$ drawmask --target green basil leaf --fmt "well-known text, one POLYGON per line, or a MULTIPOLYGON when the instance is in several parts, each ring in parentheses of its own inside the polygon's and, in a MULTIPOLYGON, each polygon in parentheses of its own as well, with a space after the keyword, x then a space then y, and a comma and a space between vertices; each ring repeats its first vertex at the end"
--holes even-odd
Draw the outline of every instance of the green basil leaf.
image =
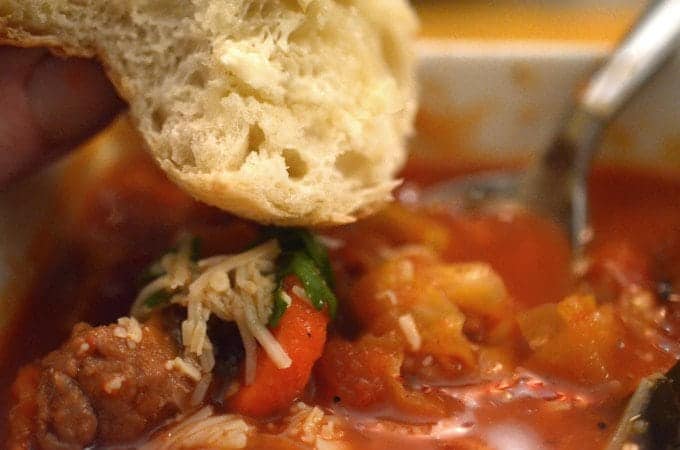
POLYGON ((284 253, 292 253, 300 250, 304 250, 319 268, 327 283, 331 287, 333 287, 334 282, 329 258, 325 247, 310 231, 300 228, 273 228, 265 231, 265 235, 277 239, 284 253))
POLYGON ((330 261, 325 247, 310 231, 300 228, 270 228, 263 231, 266 237, 277 239, 282 250, 282 255, 278 261, 277 282, 277 287, 274 293, 274 306, 269 322, 269 326, 276 326, 289 305, 283 299, 283 281, 287 276, 292 274, 297 276, 313 306, 319 310, 327 308, 329 315, 334 319, 337 308, 337 300, 332 290, 334 283, 330 261))
POLYGON ((150 295, 145 299, 143 303, 146 308, 152 309, 168 303, 173 294, 163 289, 155 292, 150 295))
POLYGON ((300 237, 307 253, 312 259, 318 267, 321 274, 329 287, 333 288, 334 282, 332 271, 328 254, 326 249, 313 234, 306 230, 300 230, 300 237))
POLYGON ((330 316, 334 319, 337 308, 337 299, 327 284, 319 269, 311 258, 304 252, 299 251, 292 254, 286 275, 293 274, 299 278, 312 304, 317 310, 321 310, 326 306, 330 316))

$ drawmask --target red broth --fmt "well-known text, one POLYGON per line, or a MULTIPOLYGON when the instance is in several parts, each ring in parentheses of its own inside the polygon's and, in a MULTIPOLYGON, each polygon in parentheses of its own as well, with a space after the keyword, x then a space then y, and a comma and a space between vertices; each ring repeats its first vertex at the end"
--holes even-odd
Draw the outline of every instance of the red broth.
MULTIPOLYGON (((302 398, 346 418, 351 427, 344 439, 362 449, 458 448, 469 449, 502 448, 600 449, 605 445, 628 399, 641 377, 668 369, 680 356, 680 180, 619 168, 597 168, 591 179, 592 219, 595 237, 589 252, 589 265, 580 277, 573 275, 567 241, 559 228, 544 219, 515 210, 480 213, 420 207, 417 200, 419 188, 437 180, 412 168, 405 170, 406 183, 397 196, 402 200, 375 216, 348 226, 319 231, 329 244, 341 307, 338 319, 330 328, 325 351, 302 398), (425 292, 450 289, 433 275, 464 262, 486 262, 500 278, 508 292, 495 311, 479 312, 485 305, 459 305, 461 311, 442 312, 466 319, 456 344, 433 345, 435 357, 409 348, 391 321, 389 307, 373 302, 375 286, 387 283, 403 300, 420 307, 425 292), (389 263, 400 258, 414 266, 413 278, 394 279, 389 263), (429 256, 402 256, 417 247, 429 256)), ((195 202, 175 187, 143 156, 135 155, 109 170, 86 194, 84 205, 57 232, 42 238, 53 249, 8 336, 0 365, 2 435, 6 435, 10 386, 19 368, 61 345, 78 320, 100 326, 126 314, 139 286, 137 275, 172 243, 180 229, 201 237, 206 254, 239 252, 258 240, 262 228, 195 202)), ((299 448, 271 441, 264 434, 251 440, 251 448, 299 448)), ((439 333, 421 328, 424 340, 439 333)))

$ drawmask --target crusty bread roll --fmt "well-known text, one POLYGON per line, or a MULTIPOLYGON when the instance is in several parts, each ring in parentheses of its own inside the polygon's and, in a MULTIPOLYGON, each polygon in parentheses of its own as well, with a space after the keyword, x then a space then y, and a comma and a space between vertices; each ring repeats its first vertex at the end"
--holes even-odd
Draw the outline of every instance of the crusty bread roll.
POLYGON ((320 225, 349 222, 388 201, 397 182, 393 178, 405 159, 405 138, 411 130, 415 101, 411 42, 416 28, 415 16, 404 0, 0 0, 0 43, 23 46, 47 46, 62 54, 98 58, 122 97, 129 101, 131 113, 156 160, 171 178, 198 199, 260 222, 284 225, 320 225))

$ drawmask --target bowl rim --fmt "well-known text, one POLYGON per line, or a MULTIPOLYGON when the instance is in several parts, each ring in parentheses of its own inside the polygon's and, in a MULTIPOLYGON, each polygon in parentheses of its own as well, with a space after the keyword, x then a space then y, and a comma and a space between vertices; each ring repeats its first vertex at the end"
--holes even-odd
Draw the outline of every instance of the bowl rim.
POLYGON ((480 58, 548 58, 570 59, 581 58, 603 57, 611 51, 614 45, 611 43, 592 41, 527 40, 501 40, 459 39, 420 38, 416 44, 416 54, 418 59, 437 56, 453 59, 480 58))

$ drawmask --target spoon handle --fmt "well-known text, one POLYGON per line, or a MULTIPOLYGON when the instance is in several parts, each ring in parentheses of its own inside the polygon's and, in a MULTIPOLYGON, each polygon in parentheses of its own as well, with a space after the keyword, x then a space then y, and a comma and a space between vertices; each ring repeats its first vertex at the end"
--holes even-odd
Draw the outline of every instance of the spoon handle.
POLYGON ((602 130, 611 121, 627 102, 675 52, 680 40, 680 0, 659 0, 652 2, 611 55, 575 97, 573 105, 553 140, 524 180, 521 191, 526 202, 534 208, 547 214, 569 230, 574 255, 581 254, 591 235, 588 220, 587 178, 592 160, 598 149, 602 130))
POLYGON ((603 66, 591 77, 590 81, 577 99, 578 107, 605 123, 614 117, 630 98, 635 91, 666 62, 677 47, 680 30, 680 0, 662 0, 652 2, 603 66))

